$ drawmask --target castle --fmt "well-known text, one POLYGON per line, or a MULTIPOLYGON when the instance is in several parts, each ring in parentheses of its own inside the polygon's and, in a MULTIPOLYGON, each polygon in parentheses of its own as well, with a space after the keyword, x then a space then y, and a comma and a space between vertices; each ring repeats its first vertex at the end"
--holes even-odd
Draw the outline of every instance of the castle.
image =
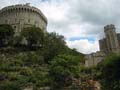
POLYGON ((104 38, 100 40, 99 39, 100 51, 101 51, 107 54, 108 53, 119 53, 120 49, 120 33, 116 33, 115 30, 116 29, 114 25, 110 24, 112 25, 108 25, 104 27, 104 30, 106 38, 104 38))
POLYGON ((104 28, 105 38, 104 38, 100 40, 99 39, 99 43, 100 51, 99 51, 95 53, 89 54, 85 56, 85 66, 87 67, 94 66, 101 62, 101 61, 105 59, 106 55, 111 54, 109 53, 114 53, 119 54, 120 52, 120 33, 116 33, 115 29, 116 31, 116 29, 114 25, 112 24, 108 25, 107 24, 104 28))
MULTIPOLYGON (((14 5, 2 8, 0 11, 0 24, 7 24, 11 25, 14 29, 15 30, 15 34, 19 34, 23 28, 28 27, 34 26, 38 27, 43 30, 46 31, 47 23, 47 19, 43 13, 38 9, 29 5, 29 3, 28 3, 24 5, 20 4, 16 5, 14 5)), ((102 61, 106 56, 107 55, 110 53, 120 53, 120 33, 116 33, 115 29, 116 29, 114 25, 110 24, 112 25, 108 25, 104 27, 105 36, 106 37, 100 40, 99 41, 100 51, 96 52, 97 53, 92 53, 85 56, 85 66, 88 67, 96 65, 102 61)))
POLYGON ((40 28, 45 31, 46 31, 47 23, 47 19, 40 10, 36 8, 29 5, 29 3, 28 3, 24 5, 20 4, 16 5, 14 5, 2 8, 0 11, 0 24, 8 24, 12 26, 14 28, 15 32, 15 33, 19 33, 22 29, 26 27, 35 26, 40 28))

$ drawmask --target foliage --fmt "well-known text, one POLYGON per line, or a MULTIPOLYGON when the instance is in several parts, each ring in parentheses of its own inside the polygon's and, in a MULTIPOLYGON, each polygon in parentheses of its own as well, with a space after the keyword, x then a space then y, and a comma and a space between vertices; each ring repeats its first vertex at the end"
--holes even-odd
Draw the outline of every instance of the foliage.
POLYGON ((0 47, 1 47, 5 46, 9 44, 14 34, 14 30, 13 29, 10 25, 9 25, 4 24, 0 25, 0 47))
POLYGON ((28 47, 33 48, 31 47, 37 46, 38 47, 42 47, 42 43, 44 42, 44 33, 40 28, 34 27, 26 27, 28 28, 24 28, 21 33, 22 38, 23 36, 23 41, 24 39, 27 40, 22 43, 26 43, 28 47))
POLYGON ((100 69, 101 74, 101 78, 102 90, 119 90, 120 88, 120 68, 119 70, 120 66, 120 56, 118 55, 113 54, 109 56, 103 61, 105 62, 101 62, 103 63, 98 67, 102 67, 100 69))
POLYGON ((80 69, 79 70, 80 64, 80 58, 76 57, 78 56, 64 55, 59 55, 52 60, 54 61, 51 61, 50 71, 49 72, 53 82, 52 81, 53 85, 53 89, 59 88, 60 89, 64 87, 72 84, 72 79, 75 78, 79 77, 80 69))
POLYGON ((45 41, 43 49, 44 52, 43 53, 45 60, 45 62, 49 63, 53 58, 59 54, 64 53, 66 53, 66 50, 67 46, 65 44, 64 37, 55 33, 48 33, 47 35, 46 33, 45 41))
POLYGON ((0 90, 21 90, 27 86, 31 85, 32 86, 37 90, 41 87, 50 86, 54 86, 54 85, 58 87, 60 83, 63 86, 67 86, 71 85, 72 81, 72 78, 77 78, 79 77, 80 67, 80 62, 81 62, 84 55, 78 52, 74 49, 71 49, 67 47, 63 36, 59 35, 56 33, 47 33, 36 27, 32 27, 24 28, 18 36, 14 36, 14 31, 11 26, 7 25, 4 25, 0 26, 0 45, 2 46, 0 49, 0 90))
POLYGON ((36 56, 35 52, 31 52, 30 54, 30 52, 26 53, 22 52, 24 54, 19 53, 15 55, 11 55, 11 53, 9 56, 9 54, 2 57, 1 56, 0 63, 1 61, 0 66, 0 83, 3 83, 1 84, 0 85, 0 90, 16 90, 17 87, 17 90, 21 90, 21 88, 26 86, 27 84, 32 83, 34 87, 35 86, 38 87, 47 85, 49 84, 48 69, 47 70, 46 66, 40 66, 44 63, 41 63, 41 61, 40 56, 36 56), (31 55, 29 58, 29 54, 31 55))
POLYGON ((54 32, 50 33, 46 33, 45 41, 44 46, 42 50, 43 51, 45 52, 42 52, 43 55, 46 63, 48 63, 55 57, 61 54, 68 54, 69 55, 80 56, 82 59, 84 55, 78 52, 74 49, 70 49, 66 44, 64 36, 58 34, 54 32))

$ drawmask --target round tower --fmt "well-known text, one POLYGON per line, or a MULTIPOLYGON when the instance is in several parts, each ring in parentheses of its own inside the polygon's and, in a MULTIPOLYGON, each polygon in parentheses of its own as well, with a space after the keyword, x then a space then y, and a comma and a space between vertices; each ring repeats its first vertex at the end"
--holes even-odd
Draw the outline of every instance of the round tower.
POLYGON ((35 26, 41 28, 42 30, 46 30, 47 24, 47 19, 42 12, 38 9, 34 7, 30 6, 30 4, 28 3, 24 5, 21 4, 9 6, 1 9, 0 12, 0 24, 8 24, 12 25, 12 26, 15 30, 16 33, 18 33, 25 27, 35 26))

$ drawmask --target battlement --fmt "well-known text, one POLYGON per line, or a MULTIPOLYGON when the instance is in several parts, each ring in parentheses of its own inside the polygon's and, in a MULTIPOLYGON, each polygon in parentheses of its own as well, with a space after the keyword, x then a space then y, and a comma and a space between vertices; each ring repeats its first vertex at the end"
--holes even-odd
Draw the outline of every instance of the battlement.
POLYGON ((13 5, 5 7, 0 10, 0 24, 8 24, 12 25, 12 26, 15 30, 16 34, 20 32, 23 28, 33 26, 39 27, 41 29, 46 31, 47 23, 47 19, 43 13, 37 8, 33 6, 32 6, 28 3, 24 4, 21 4, 13 5))
POLYGON ((0 14, 7 12, 16 12, 14 11, 19 12, 33 12, 34 14, 34 12, 39 14, 47 24, 47 19, 43 13, 41 12, 42 11, 37 8, 29 5, 31 4, 29 3, 25 3, 27 4, 21 4, 13 5, 5 7, 0 10, 0 14))
POLYGON ((106 25, 104 28, 104 31, 111 30, 115 30, 115 28, 116 30, 115 25, 111 24, 110 25, 106 25))
POLYGON ((85 56, 85 65, 86 67, 90 67, 94 66, 98 64, 105 59, 106 55, 113 53, 120 54, 120 33, 116 33, 115 28, 116 30, 115 25, 111 24, 110 25, 106 25, 104 28, 105 36, 104 38, 99 40, 99 43, 100 51, 95 53, 91 54, 85 56))

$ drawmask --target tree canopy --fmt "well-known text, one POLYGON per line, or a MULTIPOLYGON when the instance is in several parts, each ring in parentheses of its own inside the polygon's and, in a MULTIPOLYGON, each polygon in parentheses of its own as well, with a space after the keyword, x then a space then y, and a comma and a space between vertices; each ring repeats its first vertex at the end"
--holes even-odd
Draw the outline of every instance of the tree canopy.
POLYGON ((0 24, 0 47, 1 47, 5 46, 9 44, 14 34, 14 32, 13 28, 9 25, 2 24, 1 26, 0 24))
POLYGON ((59 55, 55 57, 51 62, 50 70, 49 72, 50 76, 52 79, 53 85, 52 83, 53 89, 54 90, 58 89, 60 90, 64 88, 66 86, 72 85, 72 79, 74 78, 78 78, 80 73, 80 58, 76 56, 68 55, 59 55))
POLYGON ((118 55, 113 54, 113 55, 108 56, 100 66, 101 68, 100 67, 101 75, 101 82, 103 90, 119 90, 120 88, 120 68, 119 70, 120 66, 120 56, 118 55))
POLYGON ((0 90, 21 90, 26 87, 28 86, 32 86, 34 90, 38 90, 42 87, 47 87, 45 86, 53 87, 53 85, 57 86, 57 87, 71 84, 71 80, 73 77, 76 78, 79 76, 79 66, 82 59, 84 55, 78 52, 74 49, 70 49, 66 44, 63 36, 58 34, 54 32, 51 33, 45 32, 39 28, 35 27, 28 27, 23 29, 19 34, 18 36, 14 35, 14 31, 10 25, 0 25, 0 46, 1 44, 0 53, 0 90))

